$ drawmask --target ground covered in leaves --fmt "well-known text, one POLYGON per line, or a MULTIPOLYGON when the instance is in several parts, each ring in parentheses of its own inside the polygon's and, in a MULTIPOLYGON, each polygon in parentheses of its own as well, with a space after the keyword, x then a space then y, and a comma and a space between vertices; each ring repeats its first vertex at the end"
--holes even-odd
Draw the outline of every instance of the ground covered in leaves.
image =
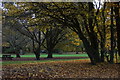
POLYGON ((115 64, 101 63, 97 65, 92 65, 88 63, 90 63, 89 60, 74 60, 70 61, 64 61, 50 62, 34 63, 15 65, 16 64, 12 65, 6 65, 2 66, 3 68, 2 67, 3 73, 3 78, 120 78, 120 64, 115 64))

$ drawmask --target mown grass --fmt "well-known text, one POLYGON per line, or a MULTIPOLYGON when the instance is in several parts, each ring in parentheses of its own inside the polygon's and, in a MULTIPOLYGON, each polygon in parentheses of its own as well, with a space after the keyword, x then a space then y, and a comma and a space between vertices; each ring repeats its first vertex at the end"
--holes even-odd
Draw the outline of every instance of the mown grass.
MULTIPOLYGON (((53 54, 53 57, 88 57, 88 55, 86 54, 53 54)), ((33 54, 24 54, 26 55, 21 55, 21 57, 35 57, 35 55, 33 54)), ((47 57, 47 54, 41 54, 40 57, 47 57)), ((12 57, 16 57, 16 55, 11 55, 12 57)), ((1 58, 3 56, 1 55, 0 55, 1 58)))
MULTIPOLYGON (((28 61, 3 61, 2 64, 3 65, 15 64, 19 64, 30 63, 35 63, 38 62, 36 63, 42 62, 46 62, 59 61, 73 60, 78 60, 76 59, 53 59, 55 60, 51 59, 53 60, 42 60, 28 61)), ((89 56, 86 54, 53 54, 53 57, 87 57, 89 56)), ((30 57, 35 57, 35 55, 30 53, 30 54, 21 55, 21 57, 27 57, 25 58, 30 57)), ((43 58, 47 57, 47 54, 42 54, 39 56, 43 58)), ((16 55, 11 55, 12 57, 16 57, 16 55)), ((85 58, 85 59, 86 59, 87 58, 85 58)), ((80 60, 80 59, 79 58, 79 60, 80 60)))

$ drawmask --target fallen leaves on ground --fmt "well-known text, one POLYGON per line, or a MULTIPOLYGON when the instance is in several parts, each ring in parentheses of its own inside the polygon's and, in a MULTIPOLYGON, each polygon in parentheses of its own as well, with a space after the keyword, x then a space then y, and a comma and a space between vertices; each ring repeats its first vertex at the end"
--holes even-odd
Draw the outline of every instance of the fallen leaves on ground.
POLYGON ((120 64, 115 64, 101 63, 97 65, 93 65, 89 64, 91 62, 88 60, 75 60, 71 61, 66 61, 50 62, 36 63, 32 63, 17 65, 4 65, 2 69, 3 71, 3 76, 4 74, 3 78, 120 78, 120 73, 119 75, 120 68, 120 64))

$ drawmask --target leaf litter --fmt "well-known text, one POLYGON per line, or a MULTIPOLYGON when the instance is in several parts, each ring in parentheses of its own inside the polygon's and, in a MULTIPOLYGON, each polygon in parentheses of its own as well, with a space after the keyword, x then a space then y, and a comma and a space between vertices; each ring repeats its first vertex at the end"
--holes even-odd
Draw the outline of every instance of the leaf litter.
POLYGON ((39 63, 35 63, 19 64, 21 65, 16 64, 12 65, 13 64, 9 65, 3 65, 2 68, 2 72, 4 76, 1 77, 6 78, 120 78, 120 64, 114 64, 104 63, 100 63, 96 65, 91 65, 89 60, 75 60, 71 61, 66 61, 50 62, 46 62, 42 63, 38 62, 39 63))

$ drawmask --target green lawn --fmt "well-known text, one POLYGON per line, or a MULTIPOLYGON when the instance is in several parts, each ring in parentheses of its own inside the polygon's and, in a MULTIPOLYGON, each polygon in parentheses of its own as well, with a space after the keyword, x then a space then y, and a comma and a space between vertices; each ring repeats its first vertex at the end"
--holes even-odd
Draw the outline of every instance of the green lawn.
MULTIPOLYGON (((15 64, 19 64, 30 63, 34 63, 38 62, 36 63, 41 62, 47 62, 56 61, 60 61, 73 60, 81 60, 79 59, 56 59, 54 60, 41 60, 35 61, 37 60, 33 61, 6 61, 2 62, 2 65, 15 64)), ((53 54, 53 57, 87 57, 89 56, 86 54, 53 54)), ((35 55, 33 54, 24 54, 26 55, 21 55, 21 57, 35 57, 35 55)), ((40 58, 41 57, 47 57, 47 54, 41 54, 40 58)), ((12 55, 12 57, 15 57, 17 55, 12 55)), ((2 56, 2 55, 1 54, 1 56, 2 56)), ((86 59, 87 58, 85 58, 85 59, 86 59)))
MULTIPOLYGON (((53 54, 53 57, 88 57, 88 55, 86 54, 53 54)), ((21 57, 35 57, 35 55, 33 54, 24 54, 26 55, 21 55, 21 57)), ((41 54, 40 58, 41 57, 47 57, 47 54, 41 54)), ((12 55, 12 57, 15 57, 17 55, 12 55)), ((0 55, 1 58, 3 56, 1 55, 0 55)))

